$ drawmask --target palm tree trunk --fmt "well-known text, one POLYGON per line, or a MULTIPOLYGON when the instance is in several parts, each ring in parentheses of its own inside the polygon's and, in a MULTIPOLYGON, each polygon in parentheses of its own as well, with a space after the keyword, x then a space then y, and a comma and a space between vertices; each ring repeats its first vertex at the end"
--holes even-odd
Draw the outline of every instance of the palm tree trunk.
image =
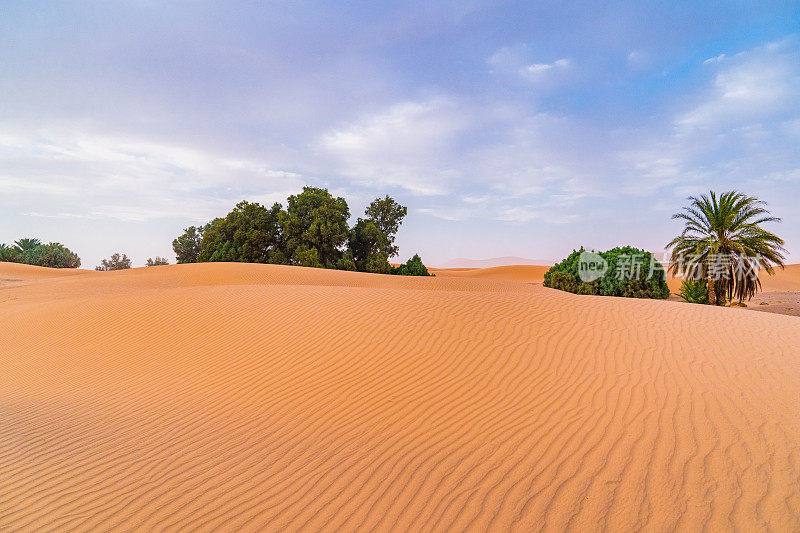
POLYGON ((707 281, 708 295, 708 301, 710 305, 715 305, 717 304, 716 300, 715 281, 712 276, 707 281))

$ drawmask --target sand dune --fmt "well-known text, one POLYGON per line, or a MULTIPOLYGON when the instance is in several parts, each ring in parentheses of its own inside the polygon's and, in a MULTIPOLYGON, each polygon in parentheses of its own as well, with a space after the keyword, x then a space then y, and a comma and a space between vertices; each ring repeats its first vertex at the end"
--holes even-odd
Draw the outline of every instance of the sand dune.
POLYGON ((8 287, 23 285, 42 280, 56 278, 86 274, 89 271, 72 269, 55 269, 14 263, 0 262, 0 289, 8 287))
MULTIPOLYGON (((509 281, 514 281, 526 283, 543 283, 544 273, 549 270, 550 266, 528 265, 510 265, 506 266, 483 268, 457 268, 439 269, 433 268, 429 270, 440 277, 460 277, 478 279, 509 281)), ((770 275, 765 272, 761 273, 762 287, 765 292, 800 292, 800 264, 792 264, 783 269, 777 269, 774 275, 770 275)), ((680 290, 681 279, 670 277, 667 281, 671 291, 676 293, 680 290)))
POLYGON ((344 530, 436 531, 441 530, 782 530, 800 530, 800 318, 670 302, 577 296, 527 283, 536 271, 516 269, 419 279, 264 265, 220 264, 180 265, 108 273, 78 272, 50 277, 25 267, 0 263, 0 277, 27 281, 0 290, 0 530, 243 530, 247 531, 344 530))
POLYGON ((544 273, 548 271, 551 267, 550 266, 530 265, 511 265, 509 266, 503 266, 484 268, 464 268, 442 269, 430 269, 430 272, 440 277, 456 277, 505 281, 511 281, 527 283, 542 283, 544 278, 544 273))
POLYGON ((544 260, 530 259, 514 256, 504 256, 485 259, 480 259, 458 258, 451 260, 439 265, 439 268, 445 269, 454 268, 488 268, 500 266, 519 265, 551 265, 555 264, 549 260, 544 260))

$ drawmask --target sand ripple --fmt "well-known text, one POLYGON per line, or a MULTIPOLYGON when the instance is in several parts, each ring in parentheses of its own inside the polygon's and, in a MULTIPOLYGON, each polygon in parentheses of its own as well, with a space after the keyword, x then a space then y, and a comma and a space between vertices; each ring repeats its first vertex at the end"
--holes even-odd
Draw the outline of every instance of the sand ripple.
POLYGON ((0 293, 0 530, 247 530, 254 531, 337 530, 457 531, 468 530, 800 530, 800 318, 667 302, 576 296, 513 280, 506 268, 500 280, 482 276, 415 279, 264 265, 205 264, 62 276, 28 276, 0 265, 0 277, 27 280, 0 293))

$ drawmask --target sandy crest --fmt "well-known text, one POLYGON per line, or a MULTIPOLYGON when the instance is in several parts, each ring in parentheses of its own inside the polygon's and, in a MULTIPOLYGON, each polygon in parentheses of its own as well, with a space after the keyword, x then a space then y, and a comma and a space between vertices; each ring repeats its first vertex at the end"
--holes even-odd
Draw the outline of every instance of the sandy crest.
MULTIPOLYGON (((481 276, 444 276, 422 279, 264 265, 199 264, 47 277, 0 290, 0 530, 396 530, 401 531, 482 530, 782 530, 800 530, 800 318, 668 302, 577 296, 533 284, 481 276)), ((22 279, 20 272, 0 263, 0 277, 22 279)))
POLYGON ((430 269, 430 271, 438 277, 458 277, 476 279, 489 279, 503 281, 510 281, 528 283, 542 283, 544 279, 544 273, 548 271, 551 267, 538 265, 512 265, 508 266, 468 269, 461 268, 449 269, 430 269))

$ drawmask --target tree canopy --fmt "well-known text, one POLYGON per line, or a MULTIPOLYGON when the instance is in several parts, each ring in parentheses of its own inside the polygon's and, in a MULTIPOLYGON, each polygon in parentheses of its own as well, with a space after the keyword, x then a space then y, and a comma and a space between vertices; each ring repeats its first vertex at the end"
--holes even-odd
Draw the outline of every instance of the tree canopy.
MULTIPOLYGON (((399 273, 389 265, 388 259, 398 254, 395 238, 408 209, 387 196, 373 200, 365 210, 365 218, 358 218, 352 229, 348 223, 350 212, 346 199, 332 196, 327 189, 307 186, 298 194, 289 196, 286 210, 277 202, 269 209, 256 202, 241 201, 225 217, 216 219, 203 226, 190 226, 172 243, 178 263, 218 261, 283 264, 309 267, 342 269, 376 273, 399 273)), ((402 273, 427 272, 419 257, 415 256, 418 263, 411 261, 402 273)))
POLYGON ((201 250, 201 246, 204 230, 208 226, 190 226, 184 230, 184 233, 175 239, 172 244, 174 251, 176 255, 177 263, 192 263, 197 262, 201 250))
POLYGON ((369 220, 373 222, 377 228, 385 237, 385 241, 379 250, 385 255, 387 259, 397 255, 398 251, 398 247, 394 245, 396 234, 403 220, 407 213, 407 207, 401 205, 387 195, 383 198, 377 198, 368 206, 365 213, 369 220))
POLYGON ((348 205, 344 198, 334 197, 325 189, 305 186, 300 194, 289 196, 287 210, 280 213, 280 223, 285 241, 286 253, 289 263, 304 266, 335 268, 342 255, 341 247, 346 243, 349 235, 348 219, 350 215, 348 205))
POLYGON ((281 235, 279 220, 281 205, 276 203, 269 210, 260 204, 242 201, 224 218, 215 219, 208 225, 203 233, 197 262, 215 261, 262 263, 270 262, 280 251, 281 235))
POLYGON ((357 270, 366 272, 381 273, 388 273, 391 268, 388 261, 388 255, 384 252, 389 246, 387 237, 378 227, 373 220, 365 220, 360 218, 350 232, 348 247, 357 270))
POLYGON ((61 244, 56 242, 44 244, 37 238, 24 238, 16 241, 12 246, 0 244, 0 261, 14 262, 53 268, 77 268, 81 265, 80 257, 61 244))

